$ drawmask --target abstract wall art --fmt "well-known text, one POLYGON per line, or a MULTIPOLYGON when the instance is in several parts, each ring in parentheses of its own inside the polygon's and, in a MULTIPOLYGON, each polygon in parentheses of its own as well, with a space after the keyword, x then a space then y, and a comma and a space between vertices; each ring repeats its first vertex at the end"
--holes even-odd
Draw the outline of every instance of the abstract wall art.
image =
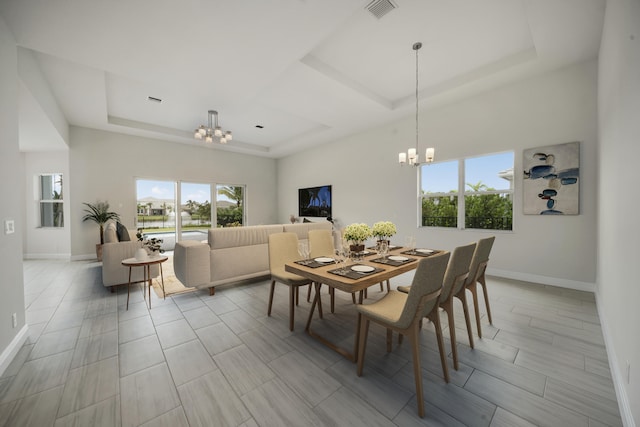
POLYGON ((572 142, 563 144, 527 149, 523 153, 523 167, 524 171, 523 192, 523 213, 537 215, 579 215, 579 189, 580 147, 579 142, 572 142))

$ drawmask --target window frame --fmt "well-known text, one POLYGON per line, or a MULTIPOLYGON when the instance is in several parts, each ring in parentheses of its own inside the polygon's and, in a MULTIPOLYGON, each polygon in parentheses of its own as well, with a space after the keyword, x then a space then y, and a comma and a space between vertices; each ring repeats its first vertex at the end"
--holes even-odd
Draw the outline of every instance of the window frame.
POLYGON ((63 173, 55 172, 50 173, 42 173, 38 175, 38 216, 39 222, 38 228, 55 229, 62 229, 65 227, 64 214, 64 182, 63 173), (51 177, 52 186, 51 187, 52 192, 55 193, 55 187, 56 177, 59 177, 60 189, 59 198, 56 200, 55 195, 51 198, 44 198, 44 182, 42 178, 51 177), (51 211, 52 218, 50 218, 53 225, 47 225, 44 216, 44 206, 51 205, 51 211), (55 225, 56 223, 55 213, 56 209, 54 205, 59 205, 58 211, 60 219, 60 225, 55 225))
POLYGON ((438 162, 432 164, 457 162, 457 170, 458 180, 456 193, 448 192, 443 192, 423 193, 422 180, 425 168, 431 167, 431 164, 424 164, 419 167, 418 174, 418 202, 417 206, 418 216, 418 228, 425 228, 455 229, 463 231, 468 229, 475 231, 508 232, 513 232, 513 224, 514 212, 513 201, 515 190, 514 186, 515 178, 508 189, 477 191, 468 190, 466 183, 466 160, 484 157, 496 156, 500 154, 511 153, 513 157, 512 169, 515 169, 515 151, 511 150, 497 152, 470 156, 438 162), (512 202, 511 211, 511 229, 468 228, 466 225, 466 197, 474 195, 493 195, 496 194, 501 195, 508 194, 512 202), (423 203, 424 199, 442 198, 445 197, 457 197, 457 223, 455 227, 451 227, 423 224, 423 203))

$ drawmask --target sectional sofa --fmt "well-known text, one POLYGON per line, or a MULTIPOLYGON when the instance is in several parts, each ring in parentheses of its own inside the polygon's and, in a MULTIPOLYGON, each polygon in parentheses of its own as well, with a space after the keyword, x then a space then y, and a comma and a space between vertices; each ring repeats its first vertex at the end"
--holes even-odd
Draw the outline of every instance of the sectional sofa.
POLYGON ((207 242, 185 241, 176 242, 173 259, 175 276, 185 287, 209 288, 211 296, 215 293, 215 286, 270 276, 269 266, 268 243, 269 235, 273 233, 290 232, 296 233, 300 241, 307 241, 309 230, 320 229, 332 230, 332 224, 328 222, 266 225, 209 229, 207 242))

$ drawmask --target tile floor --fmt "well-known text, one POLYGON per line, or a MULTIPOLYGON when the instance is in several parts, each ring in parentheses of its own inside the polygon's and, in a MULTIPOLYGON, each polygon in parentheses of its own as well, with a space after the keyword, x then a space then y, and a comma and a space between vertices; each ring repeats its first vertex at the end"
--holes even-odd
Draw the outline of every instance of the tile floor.
MULTIPOLYGON (((267 317, 268 280, 219 289, 213 297, 205 290, 159 300, 152 291, 152 308, 148 310, 139 287, 133 292, 129 310, 125 310, 126 288, 112 294, 101 285, 99 262, 24 261, 25 292, 29 338, 0 380, 0 426, 330 426, 533 426, 613 426, 621 423, 593 294, 494 278, 488 279, 495 325, 489 325, 484 315, 483 340, 476 339, 475 350, 470 349, 459 302, 455 308, 460 371, 454 371, 449 360, 451 383, 444 383, 432 327, 425 321, 421 342, 426 418, 417 418, 412 366, 408 341, 386 353, 383 329, 371 325, 363 377, 357 377, 355 365, 303 333, 309 305, 303 298, 296 310, 295 332, 288 331, 287 288, 277 284, 273 316, 267 317)), ((336 314, 325 314, 325 320, 315 322, 316 328, 346 345, 352 345, 356 318, 349 295, 337 291, 336 314)), ((369 291, 369 302, 384 295, 376 286, 369 291)), ((410 274, 393 280, 392 285, 409 283, 410 274)), ((446 317, 442 316, 444 333, 448 337, 446 317)))

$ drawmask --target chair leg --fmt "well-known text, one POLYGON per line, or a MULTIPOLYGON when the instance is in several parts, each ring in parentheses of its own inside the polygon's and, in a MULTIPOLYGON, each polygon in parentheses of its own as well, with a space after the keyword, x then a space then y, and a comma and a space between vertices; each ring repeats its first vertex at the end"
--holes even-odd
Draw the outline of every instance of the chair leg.
POLYGON ((330 305, 331 305, 330 309, 331 313, 334 313, 335 309, 335 288, 329 286, 330 300, 330 305))
POLYGON ((268 316, 270 316, 271 315, 273 298, 274 295, 275 281, 273 281, 271 282, 269 299, 268 308, 268 316))
POLYGON ((380 291, 382 292, 384 290, 383 283, 384 282, 380 282, 379 286, 380 284, 380 291))
POLYGON ((493 325, 492 320, 492 318, 490 306, 488 295, 486 282, 484 274, 484 272, 479 278, 478 280, 482 287, 487 313, 488 319, 490 324, 493 325))
POLYGON ((307 302, 310 302, 310 299, 312 287, 311 284, 308 288, 307 297, 307 302))
POLYGON ((455 329, 455 325, 453 311, 453 306, 452 302, 450 298, 442 307, 447 314, 448 320, 448 325, 450 333, 450 338, 452 351, 452 355, 454 367, 455 370, 458 370, 458 362, 457 349, 455 329))
POLYGON ((322 284, 317 282, 316 287, 317 299, 317 303, 318 311, 320 319, 323 319, 322 300, 321 295, 321 290, 322 284))
POLYGON ((364 358, 366 348, 369 325, 370 320, 364 316, 362 316, 361 326, 360 328, 359 345, 357 359, 357 375, 362 377, 364 358))
POLYGON ((429 316, 430 320, 434 323, 436 334, 437 342, 440 355, 441 364, 444 378, 446 383, 449 383, 449 377, 445 351, 441 325, 440 319, 439 315, 438 310, 434 310, 434 312, 429 316))
POLYGON ((411 341, 413 358, 414 373, 416 392, 418 411, 419 417, 424 418, 424 404, 423 399, 422 376, 420 358, 420 348, 418 340, 419 340, 417 324, 414 324, 411 328, 409 333, 411 341))
POLYGON ((460 299, 462 303, 465 320, 466 326, 467 328, 470 347, 473 349, 474 345, 473 336, 471 328, 470 316, 467 302, 466 297, 466 291, 464 287, 460 291, 456 296, 460 299))
POLYGON ((356 304, 356 300, 355 293, 350 294, 352 295, 352 300, 353 304, 356 304))
POLYGON ((387 290, 387 292, 390 292, 390 281, 388 280, 386 280, 387 290))
POLYGON ((289 291, 289 318, 290 316, 289 323, 290 331, 293 331, 294 327, 294 301, 297 288, 297 287, 293 286, 289 286, 290 290, 289 291))
POLYGON ((477 287, 476 282, 472 282, 472 283, 468 285, 467 289, 471 292, 474 306, 475 317, 476 321, 476 325, 479 339, 482 338, 481 324, 480 315, 480 311, 478 303, 477 287))
POLYGON ((392 343, 393 331, 389 328, 387 328, 386 333, 386 343, 387 351, 388 353, 392 351, 392 343))

